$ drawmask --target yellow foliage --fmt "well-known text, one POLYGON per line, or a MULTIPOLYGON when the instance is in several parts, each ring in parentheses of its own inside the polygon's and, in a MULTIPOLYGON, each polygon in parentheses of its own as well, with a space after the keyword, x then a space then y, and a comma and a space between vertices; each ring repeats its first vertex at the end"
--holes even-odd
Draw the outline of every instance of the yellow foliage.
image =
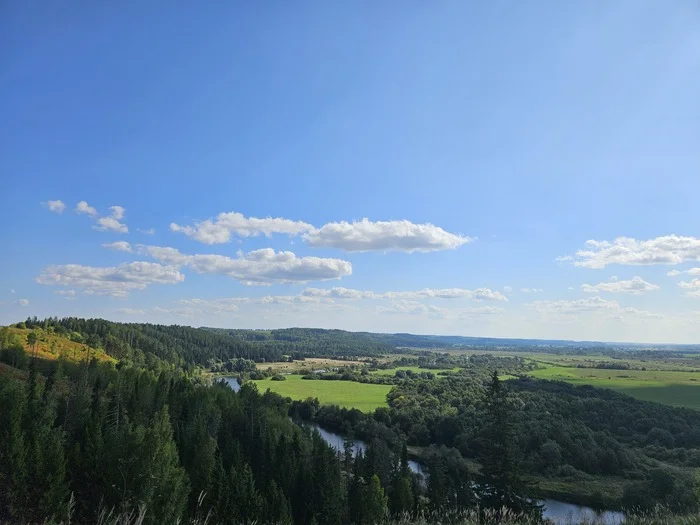
MULTIPOLYGON (((13 328, 9 328, 9 332, 17 336, 24 347, 27 354, 31 356, 35 351, 38 358, 50 360, 56 360, 62 357, 69 361, 77 362, 84 361, 88 355, 88 348, 85 344, 76 342, 56 334, 50 333, 38 328, 34 330, 37 335, 37 340, 36 349, 32 348, 27 341, 28 335, 33 330, 27 329, 13 328)), ((94 358, 104 362, 115 362, 117 361, 102 350, 89 349, 90 359, 94 358)))

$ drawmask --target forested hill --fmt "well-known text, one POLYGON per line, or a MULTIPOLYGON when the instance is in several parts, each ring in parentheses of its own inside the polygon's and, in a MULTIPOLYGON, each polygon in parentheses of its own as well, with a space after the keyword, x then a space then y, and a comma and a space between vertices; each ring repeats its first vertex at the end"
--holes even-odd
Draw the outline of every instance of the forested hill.
MULTIPOLYGON (((12 326, 18 328, 44 330, 43 343, 49 344, 48 337, 56 335, 74 343, 83 344, 121 362, 152 368, 174 365, 184 369, 194 366, 210 367, 216 363, 224 363, 240 358, 261 362, 282 361, 286 355, 296 358, 320 356, 353 357, 387 355, 403 348, 507 348, 511 350, 539 348, 573 348, 611 347, 604 343, 448 336, 401 334, 387 334, 304 328, 293 328, 270 330, 203 328, 175 325, 168 326, 143 323, 117 323, 101 319, 57 318, 38 319, 34 317, 12 326)), ((700 350, 698 346, 681 345, 662 348, 687 351, 700 350)))
POLYGON ((389 341, 383 341, 379 334, 346 331, 333 329, 295 328, 263 330, 228 329, 206 328, 210 331, 231 336, 237 339, 253 344, 257 347, 279 351, 288 354, 300 353, 306 355, 368 356, 395 352, 395 346, 389 341))
POLYGON ((202 328, 174 325, 168 326, 143 323, 120 323, 99 319, 67 318, 30 319, 12 326, 17 329, 38 330, 40 342, 55 336, 102 351, 107 355, 124 363, 155 368, 174 365, 184 369, 194 366, 209 367, 213 364, 241 358, 259 362, 282 361, 287 354, 296 357, 325 356, 375 356, 394 352, 394 347, 387 343, 375 340, 365 335, 337 330, 291 329, 265 331, 251 330, 231 330, 202 328))

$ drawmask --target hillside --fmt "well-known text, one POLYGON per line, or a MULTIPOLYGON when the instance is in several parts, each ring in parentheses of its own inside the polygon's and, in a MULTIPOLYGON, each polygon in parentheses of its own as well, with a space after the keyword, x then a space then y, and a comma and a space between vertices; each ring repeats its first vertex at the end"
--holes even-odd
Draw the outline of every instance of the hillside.
POLYGON ((78 334, 58 334, 51 330, 9 327, 3 329, 2 341, 0 348, 7 348, 14 342, 18 342, 22 347, 26 355, 46 360, 56 360, 61 358, 71 362, 78 362, 85 361, 89 354, 90 359, 94 358, 102 362, 117 362, 114 358, 106 354, 102 348, 89 348, 87 344, 74 340, 76 338, 83 338, 78 334), (35 345, 30 345, 28 339, 33 331, 38 338, 35 345))

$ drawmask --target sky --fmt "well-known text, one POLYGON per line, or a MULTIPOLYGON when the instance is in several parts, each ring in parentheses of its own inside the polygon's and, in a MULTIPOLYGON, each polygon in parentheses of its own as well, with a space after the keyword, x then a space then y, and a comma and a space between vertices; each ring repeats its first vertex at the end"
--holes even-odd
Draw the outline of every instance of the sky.
POLYGON ((45 4, 39 7, 12 0, 0 6, 0 243, 0 325, 35 316, 101 317, 117 321, 245 328, 312 327, 454 335, 646 342, 700 343, 700 8, 696 1, 622 0, 615 2, 318 1, 169 3, 142 1, 45 4))

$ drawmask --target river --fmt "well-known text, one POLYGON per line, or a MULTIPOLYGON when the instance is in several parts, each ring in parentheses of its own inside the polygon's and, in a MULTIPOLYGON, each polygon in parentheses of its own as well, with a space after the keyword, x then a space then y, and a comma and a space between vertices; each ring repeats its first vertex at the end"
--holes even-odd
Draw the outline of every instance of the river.
MULTIPOLYGON (((598 513, 589 507, 567 503, 551 499, 540 500, 544 507, 544 516, 556 525, 576 525, 582 523, 602 525, 618 525, 624 521, 624 513, 616 511, 605 511, 598 513)), ((337 451, 343 451, 345 439, 340 435, 322 428, 314 423, 305 423, 305 425, 315 428, 326 442, 337 451)), ((409 468, 414 472, 421 475, 425 478, 427 474, 420 463, 409 459, 409 468)), ((225 377, 221 379, 226 381, 234 391, 240 391, 240 385, 235 377, 225 377)), ((362 441, 356 439, 354 453, 360 451, 365 452, 367 445, 362 441)))
POLYGON ((219 381, 222 381, 226 383, 232 388, 234 392, 236 392, 240 391, 240 385, 237 378, 236 377, 232 377, 226 376, 228 377, 223 377, 219 378, 219 381))

